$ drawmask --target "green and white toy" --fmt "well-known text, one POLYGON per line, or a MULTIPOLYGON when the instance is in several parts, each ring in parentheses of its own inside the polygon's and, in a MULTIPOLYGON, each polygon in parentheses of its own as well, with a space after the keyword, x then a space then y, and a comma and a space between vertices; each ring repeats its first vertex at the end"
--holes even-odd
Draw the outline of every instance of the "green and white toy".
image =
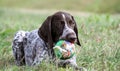
POLYGON ((74 44, 64 40, 59 40, 61 41, 58 41, 54 47, 53 46, 54 52, 57 58, 62 59, 68 59, 72 57, 75 53, 75 45, 74 44))

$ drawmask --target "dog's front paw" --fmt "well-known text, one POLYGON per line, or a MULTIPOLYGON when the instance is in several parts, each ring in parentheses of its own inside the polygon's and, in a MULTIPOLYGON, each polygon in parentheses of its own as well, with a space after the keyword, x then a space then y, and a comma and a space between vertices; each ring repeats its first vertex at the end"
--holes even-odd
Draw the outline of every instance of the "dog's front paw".
POLYGON ((76 67, 75 69, 78 71, 87 71, 87 69, 83 67, 76 67))

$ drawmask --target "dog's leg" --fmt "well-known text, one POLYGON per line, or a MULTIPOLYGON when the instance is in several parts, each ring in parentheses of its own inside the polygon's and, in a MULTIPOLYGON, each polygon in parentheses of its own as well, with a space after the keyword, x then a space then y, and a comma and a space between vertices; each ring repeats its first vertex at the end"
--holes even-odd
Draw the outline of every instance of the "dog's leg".
POLYGON ((37 65, 39 65, 44 59, 44 61, 47 60, 48 55, 47 50, 43 49, 45 48, 41 46, 42 47, 36 47, 36 54, 35 52, 36 55, 34 59, 34 63, 33 61, 32 66, 37 65))
POLYGON ((70 61, 69 64, 69 66, 74 68, 75 70, 82 71, 87 71, 85 68, 81 67, 78 66, 76 62, 72 61, 70 61))
POLYGON ((28 39, 27 42, 28 40, 27 45, 24 49, 25 53, 25 57, 26 65, 31 66, 39 65, 43 60, 47 60, 48 57, 47 48, 45 44, 42 39, 41 39, 36 35, 32 33, 32 35, 31 33, 29 37, 28 35, 28 39), (31 40, 32 40, 32 41, 31 42, 31 40))
POLYGON ((59 66, 57 67, 62 67, 66 68, 67 67, 71 67, 76 70, 79 71, 88 71, 86 69, 82 67, 78 67, 77 63, 76 62, 76 56, 73 56, 72 58, 65 60, 61 60, 57 59, 59 60, 55 63, 59 66))
POLYGON ((20 66, 25 64, 24 51, 24 45, 23 45, 25 34, 26 36, 26 32, 22 31, 18 31, 15 35, 12 43, 13 54, 15 58, 15 61, 16 65, 20 66))
POLYGON ((86 71, 88 70, 82 67, 78 67, 77 63, 76 62, 76 56, 73 56, 69 61, 68 59, 70 67, 72 67, 76 70, 81 71, 86 71))

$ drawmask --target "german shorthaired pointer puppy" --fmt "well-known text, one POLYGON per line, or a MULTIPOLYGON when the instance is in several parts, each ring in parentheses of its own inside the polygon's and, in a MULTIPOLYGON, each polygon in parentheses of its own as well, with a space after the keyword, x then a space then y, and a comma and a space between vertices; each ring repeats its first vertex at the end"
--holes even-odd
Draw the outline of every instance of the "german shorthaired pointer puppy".
POLYGON ((25 65, 31 66, 40 64, 43 60, 50 61, 52 61, 60 66, 65 67, 67 65, 69 65, 75 68, 76 69, 82 69, 78 67, 76 63, 76 56, 73 56, 73 57, 69 59, 63 60, 56 59, 55 55, 54 54, 53 47, 58 40, 63 39, 71 42, 75 42, 80 46, 81 46, 78 38, 78 32, 76 23, 72 15, 69 14, 65 12, 58 12, 50 16, 45 20, 40 28, 36 30, 30 31, 32 32, 22 31, 18 31, 15 35, 14 39, 13 40, 12 46, 13 52, 15 58, 15 62, 18 66, 25 65))

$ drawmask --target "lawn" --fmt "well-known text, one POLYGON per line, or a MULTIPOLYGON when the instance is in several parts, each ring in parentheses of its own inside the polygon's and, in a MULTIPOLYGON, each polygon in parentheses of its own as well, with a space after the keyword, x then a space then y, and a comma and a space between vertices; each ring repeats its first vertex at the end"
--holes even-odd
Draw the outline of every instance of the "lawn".
MULTIPOLYGON (((78 47, 76 44, 77 54, 77 62, 79 66, 84 67, 90 71, 119 71, 120 69, 120 16, 111 15, 107 14, 92 14, 88 16, 75 15, 73 12, 70 13, 74 16, 78 26, 79 36, 79 37, 82 47, 78 47)), ((19 30, 24 30, 31 31, 31 30, 39 28, 42 23, 47 17, 47 16, 53 14, 48 11, 50 13, 27 13, 19 11, 12 9, 8 9, 0 8, 0 49, 0 71, 57 71, 72 71, 72 68, 62 69, 64 68, 58 68, 52 64, 46 63, 43 62, 41 65, 33 67, 23 66, 19 67, 15 65, 14 60, 12 53, 12 50, 11 43, 13 39, 15 33, 19 30)))
POLYGON ((70 10, 81 11, 94 12, 105 13, 103 12, 107 13, 109 12, 110 13, 120 13, 120 0, 69 0, 71 1, 67 0, 0 0, 0 7, 16 8, 24 8, 39 9, 47 9, 52 10, 50 9, 59 10, 70 10))

